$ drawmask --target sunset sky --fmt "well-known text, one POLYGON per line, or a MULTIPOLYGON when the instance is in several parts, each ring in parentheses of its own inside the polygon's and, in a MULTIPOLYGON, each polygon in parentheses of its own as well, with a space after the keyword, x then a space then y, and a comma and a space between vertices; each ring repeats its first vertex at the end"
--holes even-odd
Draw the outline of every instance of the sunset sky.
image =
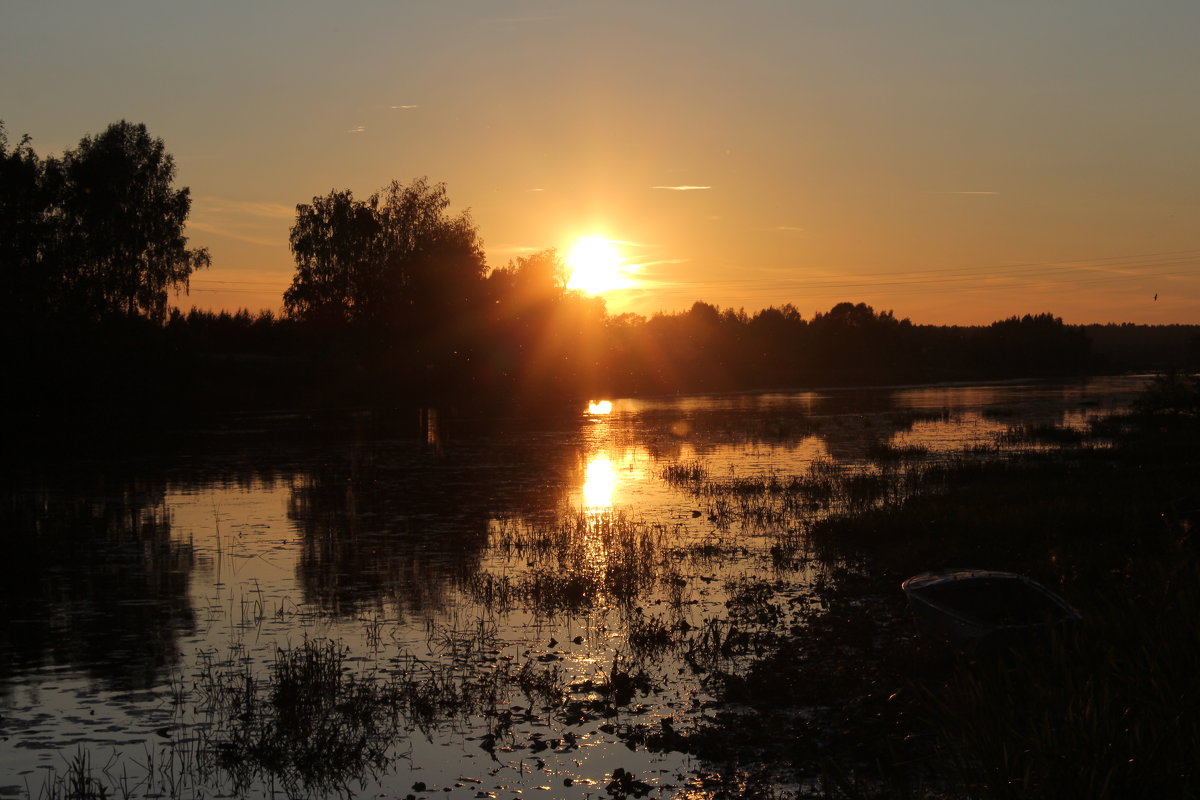
POLYGON ((28 132, 39 155, 57 153, 120 118, 145 123, 176 158, 179 184, 192 188, 191 244, 210 248, 213 267, 197 275, 181 306, 278 310, 294 267, 286 239, 297 205, 337 187, 365 197, 393 179, 444 181, 456 210, 470 208, 492 265, 552 246, 567 254, 582 236, 609 241, 623 259, 629 286, 605 293, 611 313, 681 310, 698 300, 750 310, 791 302, 807 317, 842 300, 865 302, 921 323, 985 323, 1015 314, 1051 312, 1070 322, 1199 323, 1200 311, 1200 3, 1195 0, 872 0, 700 2, 218 2, 3 0, 0 4, 0 114, 12 144, 28 132))

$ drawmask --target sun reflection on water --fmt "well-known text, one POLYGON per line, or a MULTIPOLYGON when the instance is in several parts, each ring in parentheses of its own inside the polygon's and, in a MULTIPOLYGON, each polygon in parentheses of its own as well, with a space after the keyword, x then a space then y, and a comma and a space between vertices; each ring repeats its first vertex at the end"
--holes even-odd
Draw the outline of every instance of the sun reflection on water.
POLYGON ((612 402, 608 400, 603 400, 596 402, 589 402, 588 409, 588 414, 599 415, 606 415, 611 413, 613 408, 612 402))
POLYGON ((607 453, 599 453, 592 456, 587 463, 582 491, 585 511, 602 511, 611 509, 613 505, 613 496, 617 481, 616 469, 607 453))

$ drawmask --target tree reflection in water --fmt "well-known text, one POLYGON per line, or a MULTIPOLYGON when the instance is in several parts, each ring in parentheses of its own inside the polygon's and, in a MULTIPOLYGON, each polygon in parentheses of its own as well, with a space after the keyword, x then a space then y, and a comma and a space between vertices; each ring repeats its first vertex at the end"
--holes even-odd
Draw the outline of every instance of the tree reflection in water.
POLYGON ((293 489, 288 505, 288 517, 297 525, 303 539, 298 568, 303 600, 334 614, 349 615, 384 602, 395 603, 400 610, 412 612, 444 605, 449 585, 476 568, 487 539, 487 515, 454 497, 453 483, 439 469, 415 469, 380 458, 366 446, 334 462, 323 463, 293 489))
POLYGON ((179 637, 194 631, 194 613, 187 593, 194 559, 191 544, 172 538, 170 516, 165 503, 166 478, 108 474, 83 481, 47 480, 34 487, 9 484, 0 518, 0 555, 6 568, 0 586, 0 679, 49 665, 77 667, 112 688, 135 689, 152 686, 176 660, 179 637))
POLYGON ((287 513, 303 538, 297 573, 304 601, 336 615, 349 615, 390 602, 400 613, 415 613, 444 608, 453 587, 466 584, 477 571, 489 538, 489 524, 496 518, 546 516, 560 508, 574 454, 569 449, 555 450, 549 459, 543 435, 560 442, 561 431, 517 430, 507 434, 451 436, 435 409, 420 411, 416 438, 365 436, 324 454, 293 487, 287 513))

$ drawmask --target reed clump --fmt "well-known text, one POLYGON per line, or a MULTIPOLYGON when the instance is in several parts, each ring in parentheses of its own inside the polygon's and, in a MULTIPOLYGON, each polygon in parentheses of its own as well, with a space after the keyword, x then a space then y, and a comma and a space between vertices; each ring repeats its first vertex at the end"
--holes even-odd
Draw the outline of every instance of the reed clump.
POLYGON ((660 477, 671 486, 685 486, 698 484, 708 479, 709 475, 709 469, 703 461, 697 460, 667 464, 660 471, 660 477))
MULTIPOLYGON (((80 748, 66 763, 64 772, 60 773, 55 769, 51 771, 39 794, 39 800, 107 800, 111 797, 109 784, 96 776, 89 751, 80 748)), ((107 770, 101 769, 102 774, 107 770)))
POLYGON ((801 475, 732 476, 706 479, 682 486, 708 509, 708 519, 723 530, 735 524, 752 531, 772 531, 806 525, 818 517, 859 512, 902 502, 910 496, 938 490, 941 468, 938 464, 922 461, 914 454, 903 458, 885 459, 870 465, 845 465, 829 459, 817 459, 801 475))
POLYGON ((381 772, 390 762, 388 751, 399 729, 395 722, 396 687, 379 681, 372 674, 357 674, 347 668, 348 649, 340 643, 328 640, 307 640, 299 648, 278 649, 267 680, 258 681, 248 666, 233 676, 216 675, 206 694, 217 699, 222 718, 209 734, 217 764, 231 775, 238 787, 268 776, 278 781, 290 793, 320 789, 336 790, 348 779, 381 772))
POLYGON ((672 577, 666 558, 668 542, 674 539, 676 531, 667 526, 634 519, 621 511, 575 511, 547 520, 504 524, 494 536, 494 549, 505 561, 525 567, 503 572, 480 570, 464 578, 462 587, 469 597, 500 613, 521 609, 543 616, 576 613, 609 605, 628 608, 672 577))
POLYGON ((507 661, 485 670, 472 663, 421 660, 406 654, 388 660, 386 667, 374 663, 357 670, 352 667, 351 650, 340 640, 306 639, 300 646, 278 649, 266 675, 258 675, 250 660, 236 656, 220 661, 210 658, 196 681, 197 710, 208 720, 197 728, 210 763, 201 771, 219 770, 231 780, 235 793, 263 784, 280 785, 289 795, 354 794, 346 787, 388 770, 396 759, 396 748, 415 730, 428 731, 454 719, 493 718, 515 686, 548 698, 561 696, 563 679, 547 672, 514 674, 507 661))

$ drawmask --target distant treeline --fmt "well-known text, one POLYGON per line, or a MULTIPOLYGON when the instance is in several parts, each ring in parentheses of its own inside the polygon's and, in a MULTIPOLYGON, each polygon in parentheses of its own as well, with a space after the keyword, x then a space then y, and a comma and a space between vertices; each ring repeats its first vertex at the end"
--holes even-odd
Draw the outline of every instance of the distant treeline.
POLYGON ((188 248, 183 232, 190 205, 188 190, 173 188, 174 160, 143 126, 121 121, 58 158, 39 158, 26 138, 11 149, 0 126, 0 330, 8 347, 8 401, 28 420, 170 421, 210 412, 268 408, 320 408, 481 403, 524 409, 597 396, 1077 375, 1097 371, 1196 365, 1200 327, 1070 326, 1047 312, 972 327, 923 326, 849 301, 806 319, 792 304, 747 313, 697 301, 687 312, 641 316, 608 314, 603 301, 566 289, 566 266, 552 249, 489 268, 477 230, 467 214, 450 215, 445 186, 420 179, 406 185, 395 181, 365 200, 338 190, 299 205, 290 238, 297 273, 282 298, 283 314, 185 312, 173 307, 168 293, 186 290, 192 271, 209 266, 207 251, 188 248))
POLYGON ((173 311, 160 333, 177 359, 188 359, 188 374, 207 375, 205 394, 220 395, 221 404, 358 406, 481 401, 489 404, 534 407, 548 401, 618 395, 983 380, 1023 377, 1057 377, 1140 369, 1165 369, 1200 365, 1200 326, 1070 326, 1050 314, 1017 316, 984 326, 921 326, 863 304, 841 303, 806 320, 792 305, 748 313, 697 302, 686 312, 643 317, 631 314, 607 315, 600 303, 566 292, 538 307, 508 308, 501 295, 491 298, 492 315, 471 325, 452 352, 439 352, 416 344, 409 350, 372 340, 367 330, 348 323, 334 325, 246 312, 173 311))

